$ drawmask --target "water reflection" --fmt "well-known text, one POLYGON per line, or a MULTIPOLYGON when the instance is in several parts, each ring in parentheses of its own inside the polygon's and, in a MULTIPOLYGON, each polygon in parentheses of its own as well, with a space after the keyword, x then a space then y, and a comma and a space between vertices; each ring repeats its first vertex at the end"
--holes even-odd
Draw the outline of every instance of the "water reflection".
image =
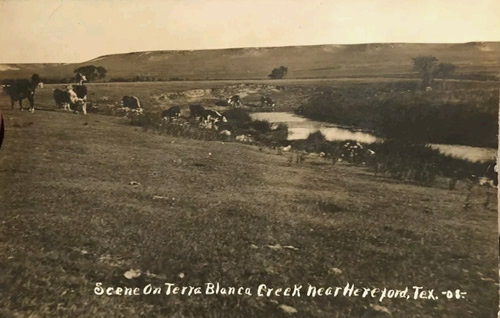
MULTIPOLYGON (((329 141, 355 140, 364 143, 370 143, 379 142, 382 140, 368 133, 346 129, 330 123, 315 121, 290 113, 283 112, 265 112, 261 113, 251 113, 252 120, 265 120, 274 123, 286 123, 288 126, 288 140, 295 140, 306 139, 309 134, 319 130, 329 141)), ((430 144, 434 149, 438 149, 441 153, 453 156, 453 157, 472 161, 491 161, 495 160, 496 149, 465 146, 459 145, 430 144)))

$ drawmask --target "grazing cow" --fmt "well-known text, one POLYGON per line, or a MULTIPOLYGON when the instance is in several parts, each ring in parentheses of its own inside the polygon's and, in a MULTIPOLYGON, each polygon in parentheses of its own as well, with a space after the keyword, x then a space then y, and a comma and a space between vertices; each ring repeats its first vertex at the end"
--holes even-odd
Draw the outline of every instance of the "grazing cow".
POLYGON ((86 109, 86 105, 87 91, 86 87, 82 85, 82 86, 75 85, 75 86, 70 85, 65 88, 67 90, 55 89, 53 95, 55 102, 58 107, 63 107, 65 111, 73 109, 76 113, 77 106, 81 106, 84 114, 87 113, 86 109))
POLYGON ((269 106, 273 107, 277 104, 272 100, 272 98, 266 96, 262 96, 261 99, 261 106, 269 106))
POLYGON ((133 109, 137 109, 141 108, 141 104, 138 98, 134 96, 124 96, 122 99, 122 103, 124 107, 133 109))
POLYGON ((202 119, 205 111, 204 107, 198 104, 191 104, 193 105, 189 105, 190 110, 191 118, 195 119, 196 117, 200 117, 200 121, 202 119))
POLYGON ((235 106, 239 106, 243 103, 241 103, 241 99, 239 95, 233 95, 233 96, 227 99, 227 103, 234 107, 235 106))
POLYGON ((30 106, 29 110, 34 113, 34 98, 35 92, 37 87, 40 82, 40 78, 37 74, 33 74, 31 80, 22 79, 14 81, 11 85, 4 86, 4 91, 9 95, 11 102, 11 108, 13 111, 15 101, 18 101, 21 112, 23 109, 22 103, 23 99, 28 99, 30 106))
POLYGON ((203 120, 208 121, 212 121, 214 124, 221 121, 222 122, 227 122, 227 118, 223 115, 217 111, 205 109, 202 116, 203 120))
POLYGON ((164 118, 168 119, 170 121, 175 118, 175 119, 179 118, 180 114, 180 107, 176 106, 173 106, 168 109, 162 112, 161 117, 164 118))

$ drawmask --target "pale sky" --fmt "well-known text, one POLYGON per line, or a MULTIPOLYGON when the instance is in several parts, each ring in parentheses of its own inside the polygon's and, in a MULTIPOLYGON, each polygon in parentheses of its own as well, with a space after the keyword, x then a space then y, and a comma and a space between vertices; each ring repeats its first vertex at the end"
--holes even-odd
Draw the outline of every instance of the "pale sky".
POLYGON ((106 54, 153 50, 206 49, 240 47, 258 47, 300 45, 370 43, 379 42, 460 43, 474 41, 500 41, 500 0, 276 0, 52 0, 0 0, 0 63, 79 62, 83 62, 106 54))

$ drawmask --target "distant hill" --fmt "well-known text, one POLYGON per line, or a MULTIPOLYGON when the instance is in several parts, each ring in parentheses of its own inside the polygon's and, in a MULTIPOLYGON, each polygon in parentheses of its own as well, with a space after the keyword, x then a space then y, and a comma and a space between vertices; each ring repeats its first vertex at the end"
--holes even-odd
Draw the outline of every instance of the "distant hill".
POLYGON ((283 65, 289 68, 287 78, 375 77, 412 77, 412 57, 420 55, 434 55, 442 62, 451 63, 458 65, 457 76, 497 77, 500 70, 500 42, 471 42, 460 44, 376 43, 372 44, 300 46, 255 48, 246 48, 180 51, 153 51, 106 55, 82 63, 60 64, 0 64, 0 79, 27 77, 36 72, 44 78, 62 79, 72 77, 75 68, 85 65, 104 66, 108 72, 106 80, 115 80, 119 79, 162 80, 182 79, 191 80, 220 79, 265 79, 273 68, 283 65))

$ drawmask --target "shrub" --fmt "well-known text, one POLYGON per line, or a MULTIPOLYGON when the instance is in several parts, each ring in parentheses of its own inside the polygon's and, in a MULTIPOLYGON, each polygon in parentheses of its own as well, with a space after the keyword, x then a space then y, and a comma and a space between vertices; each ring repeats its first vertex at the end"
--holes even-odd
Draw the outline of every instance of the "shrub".
POLYGON ((280 123, 276 129, 271 129, 266 132, 262 132, 255 137, 256 140, 262 144, 270 146, 278 146, 283 145, 287 143, 288 133, 288 127, 285 123, 280 123))
POLYGON ((227 119, 232 131, 233 130, 248 129, 250 125, 251 121, 251 118, 247 111, 244 110, 239 108, 234 108, 236 109, 231 109, 224 113, 224 115, 227 119))
POLYGON ((271 125, 268 121, 262 120, 256 120, 251 122, 250 127, 257 131, 261 133, 266 133, 271 131, 271 125))
POLYGON ((314 132, 309 134, 306 140, 310 143, 322 143, 326 141, 326 138, 322 132, 318 130, 319 131, 314 132))
POLYGON ((410 142, 405 142, 398 140, 389 140, 377 145, 373 145, 376 150, 376 172, 380 172, 388 174, 392 177, 400 180, 413 181, 418 183, 430 185, 440 173, 438 162, 441 155, 438 151, 425 144, 414 144, 410 142))
POLYGON ((273 131, 273 140, 276 141, 286 141, 288 138, 288 126, 284 123, 279 123, 277 128, 273 131))
POLYGON ((288 68, 284 66, 280 66, 279 68, 274 68, 271 73, 271 74, 268 75, 269 78, 274 79, 281 79, 285 77, 288 71, 288 68))

